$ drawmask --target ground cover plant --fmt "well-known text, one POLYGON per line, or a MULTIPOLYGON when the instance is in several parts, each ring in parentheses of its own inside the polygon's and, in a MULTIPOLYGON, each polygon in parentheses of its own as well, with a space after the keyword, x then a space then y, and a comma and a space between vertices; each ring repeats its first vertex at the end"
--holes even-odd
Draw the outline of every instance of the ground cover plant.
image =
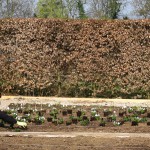
POLYGON ((9 107, 5 110, 4 110, 7 114, 11 115, 16 119, 19 121, 27 122, 28 123, 28 127, 31 126, 42 126, 44 125, 50 128, 54 128, 52 127, 58 128, 67 126, 80 127, 80 126, 85 127, 95 127, 97 128, 106 127, 131 126, 137 126, 141 124, 145 126, 150 126, 150 108, 148 107, 143 107, 137 106, 133 107, 129 107, 123 106, 125 107, 101 106, 82 106, 76 105, 72 106, 68 106, 57 104, 53 105, 47 104, 15 104, 13 103, 9 105, 9 107))

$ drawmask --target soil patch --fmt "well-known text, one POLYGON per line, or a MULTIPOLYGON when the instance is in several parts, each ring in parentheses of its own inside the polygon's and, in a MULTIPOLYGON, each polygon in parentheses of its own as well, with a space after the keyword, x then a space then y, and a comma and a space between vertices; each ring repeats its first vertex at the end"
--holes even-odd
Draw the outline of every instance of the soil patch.
POLYGON ((111 138, 103 137, 105 138, 97 137, 85 137, 65 138, 46 138, 18 137, 0 137, 0 144, 1 150, 12 150, 16 149, 21 150, 30 150, 28 149, 35 150, 39 149, 42 150, 53 150, 51 149, 60 150, 64 149, 69 150, 85 150, 89 149, 94 150, 100 150, 98 149, 105 150, 111 150, 109 149, 116 150, 141 150, 141 149, 145 150, 149 150, 150 148, 149 138, 125 138, 127 139, 121 138, 111 138))

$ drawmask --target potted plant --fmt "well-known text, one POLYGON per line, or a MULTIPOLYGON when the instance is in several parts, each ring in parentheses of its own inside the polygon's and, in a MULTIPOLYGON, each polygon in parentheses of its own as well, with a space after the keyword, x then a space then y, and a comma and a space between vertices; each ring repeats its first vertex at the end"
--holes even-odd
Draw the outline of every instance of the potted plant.
POLYGON ((84 115, 83 117, 82 115, 82 120, 88 120, 88 117, 84 115))
POLYGON ((67 120, 66 123, 67 127, 68 126, 72 124, 72 121, 71 120, 67 120))
POLYGON ((104 116, 105 117, 106 117, 112 114, 112 109, 110 107, 109 109, 105 109, 103 110, 104 116))
POLYGON ((95 115, 97 114, 96 108, 92 108, 91 110, 91 114, 90 121, 96 121, 97 120, 95 115))
POLYGON ((22 108, 18 108, 17 111, 19 113, 23 113, 23 109, 22 108))
POLYGON ((70 120, 71 119, 73 124, 77 124, 78 122, 78 118, 74 116, 70 116, 70 120))
POLYGON ((53 109, 50 113, 51 116, 55 118, 57 118, 58 110, 55 108, 53 108, 53 109))
POLYGON ((52 117, 48 117, 47 120, 48 122, 52 122, 53 117, 52 119, 52 117))
POLYGON ((122 124, 118 121, 114 121, 113 124, 115 126, 120 126, 122 124))
POLYGON ((101 118, 99 126, 100 126, 104 127, 106 124, 106 123, 103 118, 101 118))
POLYGON ((34 119, 34 122, 38 125, 42 125, 40 124, 44 123, 45 119, 45 118, 46 117, 42 116, 37 115, 34 119))
POLYGON ((63 110, 62 113, 63 116, 66 116, 67 115, 67 111, 65 110, 63 110))
POLYGON ((72 109, 70 108, 71 109, 67 109, 67 112, 68 114, 72 114, 72 109))
POLYGON ((63 124, 64 122, 63 118, 58 118, 58 124, 63 124))
POLYGON ((89 119, 85 119, 87 120, 81 120, 80 123, 82 126, 86 126, 89 125, 90 122, 89 119))
POLYGON ((147 118, 145 117, 144 117, 140 119, 140 122, 143 123, 147 122, 147 118))
POLYGON ((58 124, 58 119, 53 118, 52 121, 53 124, 57 126, 58 124))
POLYGON ((147 125, 150 126, 150 121, 149 122, 148 120, 147 125))
POLYGON ((81 117, 82 113, 81 109, 80 111, 79 109, 76 113, 77 115, 77 117, 81 117))
POLYGON ((122 119, 119 120, 121 126, 122 125, 123 125, 125 121, 122 119))
POLYGON ((147 110, 145 107, 137 107, 138 108, 134 111, 139 115, 144 114, 148 111, 147 110))
POLYGON ((26 114, 21 118, 24 119, 29 122, 32 122, 31 115, 32 114, 26 114))
POLYGON ((140 118, 138 117, 133 117, 131 120, 131 125, 134 126, 138 126, 139 121, 140 123, 140 118))
POLYGON ((109 122, 116 121, 116 115, 112 115, 108 117, 107 118, 108 123, 109 122))
POLYGON ((16 111, 12 108, 12 109, 9 107, 8 106, 6 110, 3 111, 7 114, 11 114, 16 111))
POLYGON ((100 115, 99 114, 95 114, 95 116, 96 120, 100 120, 100 115))
POLYGON ((133 107, 129 107, 128 109, 128 113, 133 113, 134 111, 133 107))
POLYGON ((97 120, 95 116, 91 116, 90 119, 90 121, 96 121, 97 120))
POLYGON ((126 114, 126 110, 124 108, 120 108, 122 109, 119 109, 119 116, 122 117, 126 114))
POLYGON ((29 109, 25 109, 23 112, 23 114, 29 114, 31 111, 29 109))
POLYGON ((150 112, 148 112, 147 115, 148 118, 150 118, 150 112))
POLYGON ((12 115, 13 118, 15 118, 19 115, 17 113, 13 112, 12 115))
POLYGON ((131 121, 131 117, 126 115, 123 117, 123 121, 126 122, 130 122, 131 121))

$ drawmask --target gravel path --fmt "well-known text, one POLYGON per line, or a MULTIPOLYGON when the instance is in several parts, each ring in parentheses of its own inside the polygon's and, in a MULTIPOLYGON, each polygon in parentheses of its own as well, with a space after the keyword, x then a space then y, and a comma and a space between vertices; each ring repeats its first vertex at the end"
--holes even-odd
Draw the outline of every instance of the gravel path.
POLYGON ((86 106, 93 105, 110 106, 125 106, 123 105, 130 106, 137 106, 150 107, 150 100, 146 100, 140 99, 139 100, 133 99, 109 99, 91 98, 69 98, 51 97, 34 97, 16 96, 3 96, 0 100, 0 109, 5 109, 11 103, 28 103, 35 104, 33 103, 40 104, 54 104, 71 105, 88 105, 86 106))
POLYGON ((0 137, 36 137, 53 138, 66 138, 83 137, 97 137, 104 138, 102 137, 113 138, 150 138, 150 134, 144 133, 110 133, 94 132, 0 132, 0 137))

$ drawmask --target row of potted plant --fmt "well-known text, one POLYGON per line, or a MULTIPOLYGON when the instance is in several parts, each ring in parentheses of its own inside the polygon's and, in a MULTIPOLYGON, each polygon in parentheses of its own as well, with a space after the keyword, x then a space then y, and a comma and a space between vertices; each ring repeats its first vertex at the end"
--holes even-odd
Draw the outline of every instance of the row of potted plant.
POLYGON ((42 124, 46 121, 51 122, 56 125, 59 124, 64 124, 68 125, 73 124, 79 124, 85 126, 90 124, 90 122, 94 121, 98 121, 100 126, 104 126, 108 123, 106 122, 111 122, 116 126, 122 125, 126 122, 131 122, 131 125, 138 125, 138 123, 143 122, 147 122, 147 126, 148 125, 150 124, 148 120, 149 117, 150 119, 150 113, 148 112, 148 108, 144 107, 125 107, 119 108, 115 111, 116 108, 112 107, 92 107, 88 113, 86 109, 84 111, 81 106, 80 109, 77 107, 71 106, 67 106, 59 105, 59 107, 55 106, 55 107, 52 105, 48 106, 49 110, 49 111, 43 109, 39 110, 35 109, 22 107, 22 105, 19 106, 21 107, 15 108, 9 108, 9 106, 6 110, 5 109, 6 113, 10 114, 15 118, 18 120, 29 122, 33 122, 37 124, 42 124), (49 116, 47 117, 43 116, 48 112, 49 112, 49 116), (68 119, 64 119, 64 117, 68 117, 68 119), (103 112, 103 115, 100 114, 100 112, 103 112), (22 116, 17 115, 22 113, 22 116), (140 115, 144 114, 144 116, 140 115), (119 111, 118 112, 118 113, 115 112, 119 111))

